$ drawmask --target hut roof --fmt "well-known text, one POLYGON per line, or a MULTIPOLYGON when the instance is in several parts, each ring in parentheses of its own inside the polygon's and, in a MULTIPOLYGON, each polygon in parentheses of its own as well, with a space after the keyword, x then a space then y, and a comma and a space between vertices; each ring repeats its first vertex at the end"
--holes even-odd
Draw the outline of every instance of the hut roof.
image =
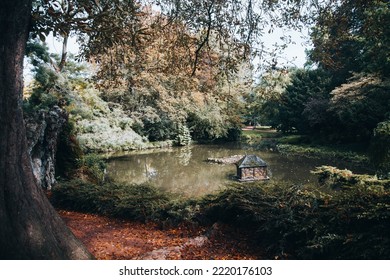
POLYGON ((267 163, 259 157, 255 155, 246 155, 240 160, 235 164, 240 168, 251 167, 266 167, 267 165, 267 163))

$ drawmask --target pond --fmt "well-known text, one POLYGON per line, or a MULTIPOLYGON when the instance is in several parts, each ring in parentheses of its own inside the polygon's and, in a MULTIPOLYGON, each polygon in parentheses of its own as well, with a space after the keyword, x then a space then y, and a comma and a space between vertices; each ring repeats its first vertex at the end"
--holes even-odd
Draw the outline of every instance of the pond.
POLYGON ((206 162, 207 158, 218 158, 236 155, 255 154, 267 162, 271 176, 271 180, 282 180, 294 183, 317 183, 317 177, 309 172, 317 166, 326 165, 332 165, 342 169, 347 168, 355 172, 361 171, 345 163, 334 162, 324 159, 311 159, 300 157, 287 157, 275 152, 257 151, 242 148, 239 144, 225 144, 223 145, 195 145, 165 149, 141 151, 110 155, 108 161, 107 174, 118 183, 135 184, 147 183, 162 189, 188 197, 198 197, 221 189, 231 182, 235 181, 236 170, 236 166, 233 164, 224 165, 206 162))

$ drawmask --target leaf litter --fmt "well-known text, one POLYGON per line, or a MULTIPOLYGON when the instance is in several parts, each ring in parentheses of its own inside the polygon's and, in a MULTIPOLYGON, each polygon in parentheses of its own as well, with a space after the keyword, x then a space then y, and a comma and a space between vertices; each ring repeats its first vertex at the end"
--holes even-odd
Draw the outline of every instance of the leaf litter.
POLYGON ((253 242, 248 234, 219 223, 209 227, 185 224, 174 227, 164 228, 155 223, 145 223, 120 219, 110 218, 93 214, 88 214, 70 211, 59 210, 60 215, 71 230, 86 246, 96 259, 103 260, 224 260, 250 260, 261 259, 261 252, 253 242))

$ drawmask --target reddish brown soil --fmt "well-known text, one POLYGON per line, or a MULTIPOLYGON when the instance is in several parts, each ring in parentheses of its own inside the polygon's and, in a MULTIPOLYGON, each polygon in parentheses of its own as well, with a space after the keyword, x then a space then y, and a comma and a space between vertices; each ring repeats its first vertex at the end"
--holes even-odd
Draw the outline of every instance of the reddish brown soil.
POLYGON ((252 245, 250 245, 250 239, 246 234, 238 232, 227 227, 219 224, 209 228, 205 228, 194 226, 182 225, 174 228, 162 229, 158 225, 151 223, 143 223, 104 217, 95 215, 60 210, 59 213, 66 223, 74 233, 87 247, 94 256, 98 259, 124 259, 128 260, 135 259, 157 259, 180 260, 206 260, 215 259, 220 260, 227 259, 231 260, 246 259, 261 259, 260 252, 252 245))

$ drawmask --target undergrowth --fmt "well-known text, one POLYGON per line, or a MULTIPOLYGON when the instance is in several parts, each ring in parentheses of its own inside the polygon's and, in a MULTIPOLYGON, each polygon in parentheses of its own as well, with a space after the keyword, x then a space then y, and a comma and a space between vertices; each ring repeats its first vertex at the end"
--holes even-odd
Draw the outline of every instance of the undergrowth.
POLYGON ((151 220, 160 217, 154 217, 159 210, 164 208, 170 200, 168 195, 157 189, 146 185, 137 185, 133 186, 121 185, 110 183, 99 185, 79 180, 74 180, 67 182, 61 183, 53 190, 51 198, 54 205, 61 208, 74 210, 91 213, 96 213, 108 216, 124 218, 143 221, 151 220))
POLYGON ((372 189, 361 186, 354 188, 327 194, 313 187, 294 185, 271 184, 265 187, 261 187, 257 185, 230 187, 214 197, 210 197, 204 200, 202 212, 207 216, 239 227, 243 227, 251 230, 256 240, 268 253, 269 258, 308 259, 388 259, 390 255, 390 226, 390 200, 389 191, 382 188, 376 188, 372 189))
POLYGON ((390 192, 388 182, 377 180, 374 184, 372 178, 366 183, 342 179, 346 186, 334 190, 329 182, 335 183, 335 177, 350 176, 348 172, 326 168, 317 170, 324 183, 323 190, 313 186, 291 185, 281 182, 233 184, 218 193, 197 199, 181 200, 156 188, 146 185, 136 185, 128 186, 109 183, 98 185, 77 181, 63 183, 53 190, 52 201, 57 207, 143 221, 154 221, 163 224, 173 225, 183 222, 199 223, 205 225, 220 222, 251 232, 254 240, 266 251, 268 258, 307 259, 390 259, 390 192), (333 180, 323 180, 327 176, 333 180), (337 175, 329 174, 333 170, 337 175))

